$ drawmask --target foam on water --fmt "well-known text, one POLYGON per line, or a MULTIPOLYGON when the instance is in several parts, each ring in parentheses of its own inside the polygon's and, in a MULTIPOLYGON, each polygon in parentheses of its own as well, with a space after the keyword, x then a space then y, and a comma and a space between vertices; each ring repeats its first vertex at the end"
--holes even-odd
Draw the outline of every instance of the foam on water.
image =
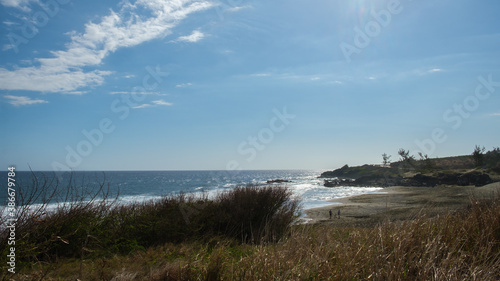
MULTIPOLYGON (((323 186, 323 179, 318 178, 321 172, 317 171, 235 171, 231 172, 225 171, 160 171, 142 172, 136 171, 134 172, 107 172, 103 173, 89 172, 76 172, 71 177, 76 183, 85 182, 94 185, 105 178, 110 187, 111 194, 119 193, 118 204, 130 204, 134 202, 141 202, 160 198, 165 195, 184 193, 213 198, 218 194, 240 185, 244 185, 249 183, 263 185, 269 180, 278 179, 288 180, 292 182, 280 184, 289 187, 297 198, 301 200, 303 209, 309 209, 333 204, 329 200, 368 193, 380 192, 381 187, 342 187, 328 188, 323 186)), ((30 173, 17 172, 17 176, 25 182, 30 182, 30 173)), ((6 205, 6 194, 0 194, 0 205, 6 205)), ((47 207, 52 210, 58 206, 55 202, 47 207)), ((66 186, 64 180, 70 177, 62 178, 60 186, 66 186)), ((85 184, 78 188, 86 188, 85 184)), ((3 177, 0 173, 0 181, 3 177)))

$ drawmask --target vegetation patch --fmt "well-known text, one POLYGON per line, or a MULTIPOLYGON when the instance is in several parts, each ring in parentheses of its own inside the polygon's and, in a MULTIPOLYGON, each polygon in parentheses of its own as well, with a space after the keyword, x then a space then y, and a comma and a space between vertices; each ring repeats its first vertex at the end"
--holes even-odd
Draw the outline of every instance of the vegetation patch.
MULTIPOLYGON (((127 205, 119 205, 108 196, 107 188, 103 183, 90 198, 78 195, 79 200, 70 200, 53 210, 46 210, 47 204, 53 200, 46 195, 54 196, 61 188, 42 183, 43 188, 19 187, 19 192, 26 201, 20 203, 30 202, 39 197, 46 197, 40 205, 20 204, 16 215, 18 219, 16 226, 18 237, 16 243, 16 253, 17 269, 27 269, 36 264, 54 264, 63 259, 83 261, 89 259, 95 261, 99 259, 107 259, 117 255, 124 255, 168 244, 175 245, 191 241, 200 241, 213 246, 220 241, 231 241, 255 244, 276 242, 288 235, 291 226, 298 217, 299 202, 293 198, 290 190, 283 186, 241 186, 219 194, 212 199, 183 194, 167 196, 157 200, 127 205)), ((3 256, 7 255, 10 247, 7 242, 9 233, 8 228, 0 231, 0 251, 3 256)), ((170 261, 185 257, 183 251, 175 249, 162 256, 161 261, 170 261)), ((86 190, 84 186, 70 185, 66 191, 74 195, 80 190, 86 190)), ((236 256, 245 254, 237 249, 232 250, 236 256)), ((7 272, 6 265, 1 265, 2 271, 7 272)), ((7 218, 2 217, 2 223, 7 218)))

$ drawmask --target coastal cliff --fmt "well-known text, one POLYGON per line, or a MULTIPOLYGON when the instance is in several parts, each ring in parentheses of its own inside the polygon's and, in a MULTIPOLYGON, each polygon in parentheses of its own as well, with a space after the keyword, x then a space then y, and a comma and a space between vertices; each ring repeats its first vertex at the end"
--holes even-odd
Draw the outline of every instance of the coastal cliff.
POLYGON ((393 163, 390 165, 366 165, 351 167, 347 165, 335 170, 322 173, 320 177, 325 179, 324 186, 328 187, 347 186, 379 186, 383 187, 392 186, 420 186, 433 187, 439 185, 474 186, 483 186, 490 183, 500 181, 500 174, 498 170, 498 162, 490 167, 475 168, 469 156, 459 156, 436 159, 428 159, 425 161, 401 161, 393 163))

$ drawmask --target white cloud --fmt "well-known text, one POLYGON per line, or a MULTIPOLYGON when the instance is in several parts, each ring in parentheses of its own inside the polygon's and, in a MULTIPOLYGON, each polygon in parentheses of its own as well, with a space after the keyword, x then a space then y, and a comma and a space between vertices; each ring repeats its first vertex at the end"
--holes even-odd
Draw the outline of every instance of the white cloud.
POLYGON ((182 83, 184 84, 179 84, 175 86, 178 88, 183 88, 188 87, 194 85, 191 83, 182 83))
POLYGON ((254 7, 250 5, 244 5, 246 6, 242 6, 232 7, 227 9, 224 11, 231 12, 237 12, 244 9, 249 9, 254 7))
POLYGON ((131 108, 135 109, 139 109, 151 107, 162 106, 171 106, 174 104, 166 101, 159 99, 161 100, 156 100, 151 102, 151 103, 146 104, 142 104, 138 106, 134 107, 131 108))
POLYGON ((495 113, 491 114, 491 116, 496 117, 500 116, 500 111, 499 113, 495 113))
POLYGON ((65 94, 78 95, 82 95, 87 93, 87 91, 68 91, 70 92, 65 92, 65 94))
POLYGON ((198 30, 194 30, 190 35, 185 36, 181 36, 174 41, 177 42, 188 42, 193 43, 202 40, 205 36, 206 35, 198 30))
POLYGON ((150 104, 143 104, 135 107, 131 107, 134 109, 138 109, 150 107, 153 105, 150 104))
POLYGON ((152 104, 163 106, 172 106, 173 104, 169 102, 165 102, 164 100, 157 100, 152 102, 154 103, 152 104))
POLYGON ((4 5, 2 6, 17 8, 25 12, 30 12, 31 10, 29 7, 29 2, 37 2, 37 0, 0 0, 0 4, 4 5))
POLYGON ((109 94, 114 95, 127 95, 132 94, 149 95, 166 96, 169 94, 165 94, 158 92, 143 92, 137 93, 137 92, 119 91, 114 91, 109 93, 109 94))
POLYGON ((443 70, 444 69, 434 68, 427 71, 429 73, 442 72, 443 70))
POLYGON ((8 26, 14 25, 17 23, 10 21, 7 20, 2 23, 8 26))
MULTIPOLYGON (((443 70, 445 69, 437 68, 426 69, 418 68, 420 69, 415 69, 408 74, 412 74, 421 76, 433 74, 441 72, 445 71, 443 70)), ((404 75, 405 73, 406 72, 401 73, 404 75)))
POLYGON ((102 84, 104 80, 103 76, 111 74, 111 72, 97 70, 85 73, 81 70, 74 70, 72 71, 68 69, 57 71, 45 66, 40 67, 33 67, 19 68, 13 71, 2 68, 0 68, 0 89, 11 90, 23 90, 51 92, 69 93, 79 88, 91 85, 97 85, 102 84))
MULTIPOLYGON (((109 15, 102 17, 98 23, 90 22, 85 25, 85 32, 79 34, 75 32, 71 33, 71 41, 66 45, 66 49, 52 52, 53 57, 36 59, 37 66, 10 69, 0 68, 0 89, 9 90, 23 90, 64 93, 73 91, 83 87, 101 85, 104 81, 104 77, 112 73, 109 71, 93 70, 83 71, 84 68, 100 65, 105 57, 121 48, 132 47, 156 38, 161 38, 171 33, 172 28, 185 18, 192 13, 213 7, 213 3, 203 0, 198 1, 186 0, 167 1, 159 0, 139 0, 132 4, 124 1, 121 8, 118 12, 112 10, 109 15), (152 16, 145 17, 136 11, 142 9, 150 10, 152 16)), ((0 0, 10 5, 21 4, 26 1, 0 0)), ((199 40, 199 35, 195 34, 191 40, 199 40)))
POLYGON ((269 73, 254 73, 256 74, 252 74, 249 76, 258 77, 268 77, 272 75, 269 73))
POLYGON ((38 99, 32 99, 28 97, 24 96, 20 96, 4 95, 5 98, 9 100, 8 103, 15 106, 20 106, 36 104, 43 103, 47 103, 49 102, 44 100, 38 99))
POLYGON ((3 44, 2 51, 6 51, 11 49, 15 47, 11 44, 5 44, 4 46, 3 44))

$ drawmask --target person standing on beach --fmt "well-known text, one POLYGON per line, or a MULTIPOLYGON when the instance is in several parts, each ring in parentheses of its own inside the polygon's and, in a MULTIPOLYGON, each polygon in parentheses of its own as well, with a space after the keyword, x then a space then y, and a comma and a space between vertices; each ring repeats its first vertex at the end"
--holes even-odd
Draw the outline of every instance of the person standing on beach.
POLYGON ((332 219, 332 210, 330 209, 329 211, 330 219, 332 219))
POLYGON ((340 219, 340 212, 341 214, 340 210, 340 208, 337 213, 338 215, 338 219, 340 219))

